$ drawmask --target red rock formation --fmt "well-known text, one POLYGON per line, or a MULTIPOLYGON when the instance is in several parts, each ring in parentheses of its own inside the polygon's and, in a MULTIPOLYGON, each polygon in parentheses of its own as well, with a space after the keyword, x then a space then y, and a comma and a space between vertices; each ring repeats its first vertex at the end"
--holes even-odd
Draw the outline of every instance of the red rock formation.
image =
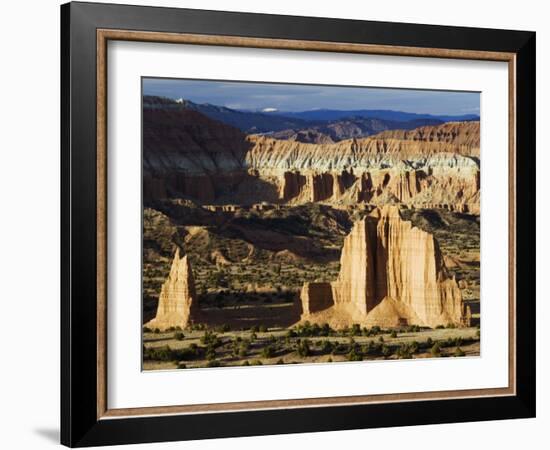
POLYGON ((448 122, 440 125, 432 126, 425 126, 410 130, 394 130, 384 131, 372 137, 382 139, 394 139, 410 141, 435 142, 443 142, 475 149, 477 148, 477 154, 472 154, 472 156, 479 156, 480 130, 480 121, 469 121, 467 122, 448 122))
POLYGON ((410 222, 401 219, 398 208, 394 206, 375 210, 371 216, 355 223, 351 232, 345 239, 341 257, 341 269, 337 280, 332 283, 332 300, 327 300, 327 286, 319 287, 314 283, 308 284, 306 296, 302 290, 302 319, 320 323, 327 322, 333 325, 350 325, 354 323, 383 326, 399 326, 404 324, 434 327, 447 324, 464 325, 469 324, 469 312, 463 304, 460 291, 454 278, 449 278, 441 253, 433 235, 413 226, 410 222), (323 295, 321 300, 316 294, 321 291, 323 295))
POLYGON ((157 311, 155 318, 148 322, 146 326, 153 329, 158 328, 161 330, 165 330, 171 327, 179 327, 184 328, 190 323, 199 317, 199 310, 192 271, 187 255, 181 258, 177 248, 169 274, 161 289, 157 311))

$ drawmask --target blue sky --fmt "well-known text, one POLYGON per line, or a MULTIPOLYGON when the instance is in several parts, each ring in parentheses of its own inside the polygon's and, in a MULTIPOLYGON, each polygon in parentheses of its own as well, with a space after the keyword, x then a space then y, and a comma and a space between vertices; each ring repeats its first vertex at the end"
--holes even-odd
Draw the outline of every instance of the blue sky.
POLYGON ((301 111, 319 109, 353 110, 360 109, 386 109, 417 113, 445 115, 479 114, 480 96, 478 92, 467 92, 377 88, 307 85, 214 81, 148 78, 143 78, 143 95, 158 95, 176 99, 183 98, 198 103, 209 103, 236 109, 249 109, 260 110, 273 108, 282 111, 301 111))

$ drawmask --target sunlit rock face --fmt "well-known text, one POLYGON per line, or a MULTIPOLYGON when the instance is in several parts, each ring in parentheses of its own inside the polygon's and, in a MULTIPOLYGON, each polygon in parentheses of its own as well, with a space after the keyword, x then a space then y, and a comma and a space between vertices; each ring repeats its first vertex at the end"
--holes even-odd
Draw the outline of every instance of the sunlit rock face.
POLYGON ((184 328, 197 319, 199 315, 199 311, 192 270, 187 255, 180 258, 179 249, 177 249, 172 264, 169 275, 162 286, 157 311, 155 318, 145 325, 150 328, 164 330, 174 327, 179 327, 184 328))
POLYGON ((468 325, 470 314, 462 299, 461 293, 455 280, 449 277, 438 245, 431 234, 412 226, 411 222, 402 220, 397 207, 389 205, 373 211, 371 216, 357 222, 345 240, 341 256, 341 268, 337 280, 331 283, 331 289, 317 287, 314 283, 308 283, 307 296, 303 289, 301 299, 303 312, 301 320, 319 323, 328 323, 334 326, 349 326, 355 323, 370 326, 394 327, 404 325, 416 325, 432 327, 451 324, 459 326, 468 325))

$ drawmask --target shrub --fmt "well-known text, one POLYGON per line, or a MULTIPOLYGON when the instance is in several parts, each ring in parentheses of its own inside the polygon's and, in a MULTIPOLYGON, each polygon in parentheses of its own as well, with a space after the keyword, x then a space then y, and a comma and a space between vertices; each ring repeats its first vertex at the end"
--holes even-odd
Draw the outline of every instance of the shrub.
POLYGON ((159 328, 155 328, 154 331, 155 334, 159 334, 160 333, 160 329, 159 328))
POLYGON ((145 348, 143 355, 144 360, 165 361, 169 361, 173 360, 171 348, 168 346, 163 347, 155 348, 145 348))
POLYGON ((410 346, 405 343, 398 347, 397 352, 396 352, 399 359, 410 359, 412 355, 412 350, 410 346))
POLYGON ((250 364, 248 360, 245 360, 242 364, 242 366, 250 366, 250 364))
POLYGON ((323 336, 329 336, 333 331, 327 323, 325 323, 321 326, 321 330, 320 335, 323 336))
POLYGON ((251 365, 263 365, 262 361, 258 360, 253 360, 255 361, 252 361, 251 365))
POLYGON ((299 342, 297 348, 297 354, 301 357, 305 357, 310 356, 311 352, 308 340, 304 339, 304 340, 299 342))
POLYGON ((237 340, 233 342, 233 346, 232 350, 233 356, 238 357, 236 356, 243 358, 247 356, 249 348, 249 341, 247 340, 237 339, 237 340))
POLYGON ((392 330, 390 336, 392 338, 396 338, 397 336, 397 334, 395 330, 392 330))
POLYGON ((456 347, 454 354, 454 356, 458 357, 462 357, 465 356, 465 352, 459 347, 456 347))
POLYGON ((174 339, 178 340, 179 341, 183 340, 185 337, 183 333, 179 331, 178 331, 174 333, 174 339))
POLYGON ((348 353, 347 359, 348 357, 348 361, 362 361, 363 359, 362 355, 360 353, 356 352, 355 348, 351 348, 353 349, 348 353))
POLYGON ((391 347, 387 345, 383 344, 381 348, 381 352, 384 357, 387 357, 391 355, 392 353, 391 347))
POLYGON ((178 369, 186 369, 187 367, 188 366, 184 363, 179 362, 177 366, 178 369))
POLYGON ((361 335, 361 329, 359 324, 353 324, 350 332, 352 336, 356 336, 361 335))
POLYGON ((286 336, 288 338, 298 337, 297 336, 297 335, 295 331, 291 329, 287 331, 286 336))
POLYGON ((276 363, 277 365, 284 364, 284 360, 282 359, 278 359, 276 363))
POLYGON ((432 355, 433 356, 440 356, 441 352, 441 348, 440 344, 436 342, 431 348, 430 352, 432 355))
POLYGON ((206 359, 210 360, 214 360, 216 357, 216 353, 214 349, 212 348, 208 348, 206 352, 206 359))
POLYGON ((431 347, 433 345, 433 341, 431 337, 428 337, 426 341, 426 345, 431 347))
POLYGON ((372 341, 368 341, 363 347, 363 352, 364 354, 368 354, 373 353, 375 345, 372 341))
POLYGON ((268 328, 264 325, 263 324, 259 326, 258 329, 259 332, 264 333, 268 331, 268 328))
POLYGON ((210 331, 206 330, 200 340, 202 344, 207 345, 212 347, 216 347, 220 345, 221 341, 220 340, 216 334, 210 331))
POLYGON ((220 326, 220 332, 224 333, 225 332, 229 332, 231 329, 230 325, 228 324, 224 324, 220 326))
POLYGON ((379 342, 383 343, 384 341, 384 337, 382 336, 380 336, 378 340, 379 342))
POLYGON ((261 353, 263 358, 271 358, 274 356, 275 352, 275 348, 273 345, 269 345, 263 348, 261 353))
POLYGON ((346 351, 348 350, 346 345, 341 343, 336 343, 333 347, 332 354, 340 354, 348 352, 346 351))
POLYGON ((214 360, 210 360, 206 365, 206 367, 210 368, 215 367, 220 367, 222 362, 214 360))
POLYGON ((334 347, 334 346, 331 341, 327 340, 325 340, 322 342, 321 351, 324 353, 330 353, 333 351, 334 347))
POLYGON ((148 327, 144 326, 143 328, 143 332, 146 333, 150 333, 152 330, 148 327))

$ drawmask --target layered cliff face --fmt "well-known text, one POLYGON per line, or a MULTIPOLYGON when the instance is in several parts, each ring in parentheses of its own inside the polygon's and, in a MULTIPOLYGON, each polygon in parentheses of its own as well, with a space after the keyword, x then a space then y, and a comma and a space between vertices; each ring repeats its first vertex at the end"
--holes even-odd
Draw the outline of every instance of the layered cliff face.
POLYGON ((444 208, 454 211, 479 214, 480 180, 478 167, 476 165, 459 170, 429 168, 425 170, 378 169, 358 173, 350 170, 324 172, 306 171, 284 171, 280 177, 275 178, 279 183, 279 200, 287 203, 297 204, 320 201, 343 204, 367 203, 381 206, 387 203, 400 203, 412 206, 428 208, 444 208))
POLYGON ((250 204, 263 202, 299 204, 317 202, 347 205, 362 203, 381 205, 388 203, 400 203, 424 208, 441 207, 460 212, 479 213, 479 122, 458 122, 407 130, 386 131, 372 137, 313 144, 298 141, 310 139, 280 140, 258 135, 246 136, 237 129, 211 119, 194 110, 151 104, 143 108, 143 197, 146 202, 166 198, 189 198, 205 204, 226 203, 250 204))
POLYGON ((187 255, 180 258, 179 248, 175 254, 169 274, 162 287, 159 299, 156 317, 144 325, 150 328, 155 329, 165 330, 172 327, 179 327, 184 328, 190 323, 198 319, 200 315, 192 271, 187 255))
MULTIPOLYGON (((335 171, 352 168, 359 171, 387 168, 400 168, 451 167, 472 167, 471 160, 479 157, 479 139, 477 145, 466 145, 456 138, 456 142, 411 140, 387 137, 382 133, 373 137, 346 140, 331 144, 311 144, 294 141, 278 140, 263 136, 249 136, 249 140, 253 146, 247 154, 246 159, 248 165, 257 169, 265 168, 283 170, 295 169, 300 170, 335 171)), ((459 129, 463 126, 470 127, 466 121, 465 125, 456 125, 459 129)))
POLYGON ((341 267, 338 279, 330 284, 331 289, 311 283, 302 290, 301 297, 303 313, 302 320, 319 323, 326 322, 336 327, 349 326, 355 323, 373 326, 391 327, 405 325, 434 326, 452 324, 459 326, 469 325, 469 312, 462 300, 461 293, 455 280, 449 277, 437 243, 431 234, 414 227, 410 222, 402 220, 397 207, 388 205, 381 209, 374 210, 371 216, 357 222, 345 240, 341 256, 341 267))
POLYGON ((253 145, 246 157, 247 166, 254 168, 260 176, 270 176, 278 182, 279 201, 296 204, 314 201, 348 204, 360 202, 382 205, 389 203, 400 203, 422 207, 442 207, 461 212, 479 213, 480 174, 479 167, 479 122, 461 122, 419 128, 411 131, 388 131, 369 138, 347 140, 332 144, 309 144, 293 141, 282 141, 266 137, 250 136, 249 140, 253 145))
POLYGON ((443 142, 461 146, 469 147, 478 150, 477 156, 479 156, 480 130, 480 121, 469 121, 467 122, 450 122, 435 126, 426 126, 420 127, 410 130, 396 130, 384 131, 376 135, 377 138, 384 139, 394 139, 410 141, 433 142, 443 142))

